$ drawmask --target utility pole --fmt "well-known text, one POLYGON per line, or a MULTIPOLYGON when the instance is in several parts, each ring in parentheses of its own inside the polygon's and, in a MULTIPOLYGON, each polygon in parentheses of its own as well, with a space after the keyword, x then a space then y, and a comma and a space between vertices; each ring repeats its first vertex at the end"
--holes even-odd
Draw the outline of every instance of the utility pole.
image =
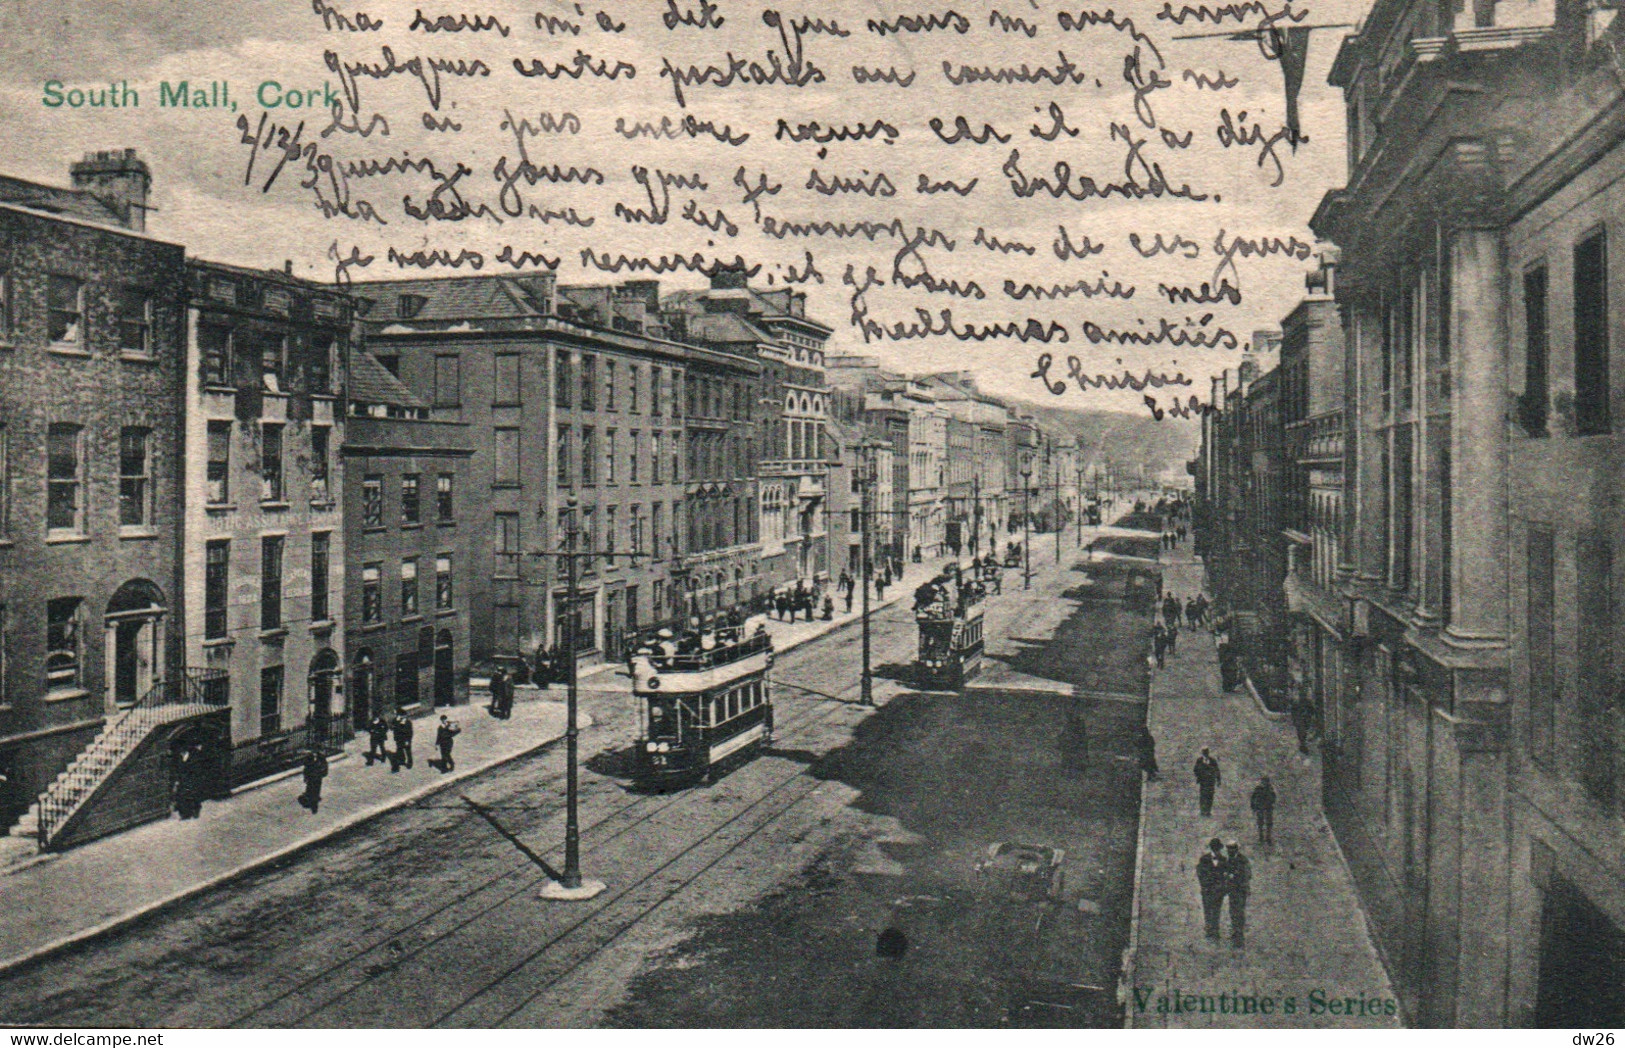
POLYGON ((876 481, 873 443, 866 437, 859 445, 861 544, 859 584, 862 588, 861 628, 862 642, 862 667, 860 681, 860 703, 865 706, 873 706, 869 588, 871 571, 871 542, 872 490, 876 481))
POLYGON ((1060 498, 1059 475, 1059 463, 1054 454, 1053 443, 1049 442, 1049 447, 1051 463, 1051 472, 1054 482, 1055 526, 1055 564, 1060 564, 1060 552, 1061 536, 1064 526, 1061 518, 1062 502, 1060 498))
MULTIPOLYGON (((595 880, 583 880, 580 871, 578 801, 578 694, 576 617, 579 599, 578 560, 586 559, 626 557, 634 562, 641 554, 637 552, 619 553, 577 549, 577 498, 572 495, 566 501, 567 522, 563 549, 554 551, 533 551, 532 556, 553 558, 564 563, 566 575, 566 608, 564 624, 564 654, 567 664, 566 791, 565 866, 558 880, 549 882, 539 892, 540 898, 563 901, 577 901, 593 898, 605 890, 605 883, 595 880)), ((661 540, 657 534, 653 539, 657 543, 661 540)))
POLYGON ((1031 575, 1030 536, 1031 514, 1030 510, 1031 496, 1032 461, 1030 455, 1025 460, 1021 473, 1024 482, 1023 489, 1024 499, 1023 528, 1024 590, 1030 589, 1031 575))
POLYGON ((1075 499, 1076 509, 1077 543, 1080 549, 1083 545, 1083 489, 1082 485, 1083 471, 1081 454, 1075 456, 1075 499))

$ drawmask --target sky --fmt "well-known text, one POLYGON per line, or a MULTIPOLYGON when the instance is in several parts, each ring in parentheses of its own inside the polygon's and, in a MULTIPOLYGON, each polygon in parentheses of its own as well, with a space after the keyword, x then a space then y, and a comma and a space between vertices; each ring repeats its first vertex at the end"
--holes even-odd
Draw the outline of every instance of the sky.
MULTIPOLYGON (((0 0, 7 61, 0 70, 0 173, 64 185, 68 164, 89 150, 134 147, 153 169, 151 232, 201 257, 333 279, 333 253, 378 256, 362 279, 404 275, 387 264, 387 251, 480 251, 489 259, 505 244, 560 259, 560 282, 598 283, 627 278, 583 268, 579 253, 741 257, 764 266, 758 282, 777 281, 813 254, 824 282, 802 283, 810 314, 832 325, 831 353, 865 353, 900 371, 973 370, 986 391, 1054 405, 1146 412, 1139 392, 1070 389, 1056 397, 1031 376, 1043 351, 1053 354, 1052 377, 1064 379, 1070 355, 1085 374, 1156 371, 1189 379, 1177 392, 1207 397, 1209 375, 1237 363, 1239 349, 1093 344, 1084 331, 1154 331, 1162 320, 1250 337, 1253 329, 1278 325, 1301 296, 1312 262, 1280 257, 1246 259, 1221 274, 1241 288, 1240 304, 1172 305, 1157 294, 1158 282, 1196 287, 1219 273, 1215 236, 1312 240, 1306 224, 1324 193, 1344 181, 1343 100, 1325 79, 1345 27, 1314 31, 1300 101, 1306 143, 1261 167, 1258 148, 1221 139, 1222 109, 1236 126, 1278 131, 1282 122, 1281 72, 1250 41, 1171 39, 1217 27, 1156 19, 1163 0, 1120 0, 1110 6, 1154 43, 1103 27, 1063 32, 1057 14, 1107 10, 1107 3, 747 2, 716 0, 722 27, 666 26, 661 2, 477 2, 461 7, 418 2, 325 0, 352 20, 363 11, 386 24, 375 34, 324 28, 320 0, 133 0, 0 0), (264 187, 276 157, 246 143, 236 121, 304 129, 299 140, 338 164, 411 156, 470 169, 454 186, 465 201, 498 207, 497 164, 521 159, 520 143, 503 122, 568 113, 580 122, 579 134, 533 133, 523 147, 532 164, 600 169, 605 185, 517 184, 525 203, 594 217, 590 228, 524 218, 417 220, 403 211, 403 196, 422 207, 434 185, 421 173, 352 181, 352 198, 373 202, 387 224, 321 214, 297 162, 264 187), (384 115, 390 135, 320 134, 327 112, 263 108, 254 97, 259 83, 341 88, 323 55, 378 64, 386 45, 402 64, 411 56, 487 62, 489 77, 441 76, 437 94, 411 75, 357 79, 361 116, 384 115), (727 67, 726 53, 761 61, 788 48, 762 12, 778 11, 781 26, 818 18, 848 34, 803 33, 801 54, 826 76, 802 87, 690 84, 681 106, 661 64, 727 67), (1006 169, 1055 181, 1057 162, 1100 183, 1124 180, 1127 151, 1112 125, 1146 141, 1138 155, 1217 200, 1018 197, 1006 169), (1070 341, 868 338, 852 319, 856 305, 885 328, 949 309, 961 328, 1026 321, 1064 326, 1070 341), (735 171, 784 187, 756 202, 771 220, 886 223, 943 237, 911 256, 895 236, 766 237, 735 182, 735 171), (752 136, 737 148, 709 138, 628 142, 614 123, 690 115, 752 136), (952 85, 942 67, 1058 68, 1063 51, 1082 83, 952 85), (140 108, 53 108, 44 104, 47 80, 83 89, 126 80, 141 94, 140 108), (633 168, 705 181, 705 191, 674 188, 666 223, 626 221, 614 209, 650 210, 633 168), (158 83, 228 81, 237 111, 159 108, 158 83), (638 69, 636 77, 521 77, 511 62, 573 65, 577 52, 638 69), (496 16, 512 34, 408 31, 416 12, 496 16), (1136 287, 1132 300, 1087 295, 1015 300, 1002 286, 1089 285, 1101 279, 1136 287), (786 141, 783 128, 887 125, 898 132, 860 140, 786 141), (867 24, 956 11, 968 30, 877 34, 867 24), (818 192, 806 185, 812 171, 872 186, 883 173, 895 196, 818 192), (1193 240, 1198 257, 1139 257, 1128 234, 1193 240), (893 271, 918 278, 924 267, 936 280, 980 287, 984 297, 894 287, 893 271), (913 87, 855 83, 848 71, 855 65, 915 71, 913 87), (1138 45, 1140 75, 1169 79, 1137 104, 1124 72, 1138 45), (691 198, 703 220, 721 209, 740 231, 732 238, 680 215, 691 198), (969 195, 917 193, 920 175, 978 184, 969 195), (976 134, 989 124, 1010 140, 942 142, 960 116, 976 134), (1098 255, 1060 259, 1051 247, 1062 228, 1073 242, 1106 245, 1098 255), (884 283, 857 299, 841 280, 849 265, 858 281, 872 267, 884 283), (1033 247, 1031 256, 974 245, 976 230, 1033 247), (1078 134, 1045 141, 1027 129, 1052 127, 1052 102, 1078 134), (1208 91, 1182 75, 1185 70, 1234 79, 1234 87, 1208 91), (989 24, 996 13, 1034 25, 1035 36, 989 24), (538 11, 581 32, 538 30, 531 17, 538 11), (461 133, 425 130, 423 117, 461 124, 461 133), (1184 148, 1164 143, 1163 130, 1192 136, 1184 148)), ((1363 18, 1364 3, 1290 3, 1298 25, 1338 25, 1363 18)), ((700 286, 702 277, 665 273, 662 287, 700 286)))

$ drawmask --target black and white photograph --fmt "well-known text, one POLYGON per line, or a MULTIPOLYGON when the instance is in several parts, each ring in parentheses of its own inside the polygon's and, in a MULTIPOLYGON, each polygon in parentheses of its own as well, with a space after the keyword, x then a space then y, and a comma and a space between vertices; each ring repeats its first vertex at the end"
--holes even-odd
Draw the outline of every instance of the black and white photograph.
POLYGON ((1611 0, 0 0, 0 1021, 14 1045, 159 1045, 188 1031, 731 1031, 1061 1031, 1522 1030, 1604 1048, 1625 1028, 1625 450, 1612 431, 1614 373, 1625 418, 1625 240, 1625 20, 1611 0))

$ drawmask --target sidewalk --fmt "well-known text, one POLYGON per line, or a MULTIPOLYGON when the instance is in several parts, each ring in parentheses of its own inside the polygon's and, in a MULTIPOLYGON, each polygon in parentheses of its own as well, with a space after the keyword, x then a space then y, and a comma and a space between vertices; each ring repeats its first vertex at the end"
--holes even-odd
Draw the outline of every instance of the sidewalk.
MULTIPOLYGON (((1200 630, 1182 630, 1177 651, 1154 676, 1148 722, 1156 743, 1162 778, 1143 787, 1134 928, 1124 964, 1126 1026, 1145 1028, 1255 1027, 1400 1028, 1399 1017, 1382 1014, 1384 1001, 1398 1001, 1371 941, 1349 870, 1320 808, 1320 760, 1299 755, 1293 727, 1265 716, 1247 691, 1221 692, 1212 635, 1200 630), (1206 941, 1194 863, 1212 836, 1238 841, 1252 864, 1246 948, 1232 949, 1226 911, 1222 944, 1206 941), (1249 803, 1250 792, 1264 773, 1271 776, 1277 795, 1273 848, 1259 846, 1249 803), (1200 817, 1192 768, 1203 746, 1219 760, 1223 777, 1210 819, 1200 817)), ((1187 546, 1164 555, 1164 589, 1183 598, 1197 592, 1204 571, 1187 546)))
POLYGON ((157 821, 0 872, 0 972, 74 941, 89 938, 311 846, 338 833, 492 767, 534 751, 565 734, 565 711, 563 702, 539 701, 517 703, 509 720, 496 720, 481 705, 454 707, 448 712, 464 728, 454 747, 455 771, 447 775, 430 766, 437 715, 417 719, 414 768, 391 774, 386 764, 366 765, 367 736, 358 736, 331 764, 318 814, 311 814, 296 802, 305 789, 299 772, 245 787, 228 799, 205 803, 199 819, 157 821))

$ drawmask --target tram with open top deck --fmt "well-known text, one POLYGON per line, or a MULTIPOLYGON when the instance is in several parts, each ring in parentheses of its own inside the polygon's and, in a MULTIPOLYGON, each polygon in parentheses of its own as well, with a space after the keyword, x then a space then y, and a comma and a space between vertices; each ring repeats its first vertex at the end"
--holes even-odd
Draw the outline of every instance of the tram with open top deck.
POLYGON ((984 638, 983 634, 985 589, 981 581, 961 577, 957 571, 951 571, 923 585, 916 591, 915 614, 919 637, 918 655, 915 661, 916 676, 925 687, 959 689, 980 669, 984 656, 984 638))
POLYGON ((667 631, 632 656, 634 695, 640 716, 636 748, 635 780, 645 788, 663 789, 714 778, 722 762, 758 753, 773 739, 773 710, 769 672, 774 655, 771 637, 761 628, 749 636, 739 627, 725 627, 678 638, 667 631))

